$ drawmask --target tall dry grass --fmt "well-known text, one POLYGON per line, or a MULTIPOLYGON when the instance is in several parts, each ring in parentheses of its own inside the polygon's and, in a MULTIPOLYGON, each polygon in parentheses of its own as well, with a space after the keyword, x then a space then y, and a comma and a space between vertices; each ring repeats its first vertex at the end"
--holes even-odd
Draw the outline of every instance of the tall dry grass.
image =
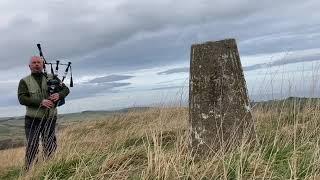
POLYGON ((1 167, 0 177, 19 179, 316 179, 320 178, 320 150, 319 146, 320 138, 320 104, 309 101, 301 103, 298 99, 293 101, 270 104, 266 106, 256 106, 253 111, 253 115, 256 127, 257 139, 254 145, 244 143, 239 146, 227 151, 222 148, 201 159, 194 157, 188 148, 189 143, 188 108, 154 108, 144 111, 135 111, 124 114, 81 123, 64 129, 59 135, 58 151, 53 158, 46 162, 40 161, 30 172, 26 173, 18 170, 23 164, 23 150, 9 150, 1 153, 1 157, 12 154, 11 158, 1 158, 1 164, 8 164, 1 167))

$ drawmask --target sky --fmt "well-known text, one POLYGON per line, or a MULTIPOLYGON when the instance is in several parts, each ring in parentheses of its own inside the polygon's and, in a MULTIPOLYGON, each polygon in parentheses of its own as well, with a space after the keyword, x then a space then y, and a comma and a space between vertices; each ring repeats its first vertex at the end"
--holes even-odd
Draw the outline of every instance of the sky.
MULTIPOLYGON (((191 45, 206 42, 232 38, 236 39, 249 94, 251 100, 261 100, 283 98, 289 96, 318 97, 319 87, 320 39, 320 0, 281 0, 277 1, 229 0, 220 1, 212 0, 134 0, 93 0, 89 1, 79 0, 55 0, 39 1, 31 0, 26 3, 16 0, 1 0, 0 7, 0 117, 25 115, 25 108, 17 101, 17 88, 20 79, 29 74, 28 63, 31 55, 38 55, 36 44, 41 43, 43 52, 47 61, 52 62, 59 60, 65 63, 71 61, 74 85, 65 105, 59 108, 60 113, 69 113, 90 110, 109 110, 135 106, 174 105, 185 104, 188 100, 190 52, 191 45)), ((69 84, 69 76, 64 83, 69 84)), ((64 70, 60 68, 61 78, 64 70)))

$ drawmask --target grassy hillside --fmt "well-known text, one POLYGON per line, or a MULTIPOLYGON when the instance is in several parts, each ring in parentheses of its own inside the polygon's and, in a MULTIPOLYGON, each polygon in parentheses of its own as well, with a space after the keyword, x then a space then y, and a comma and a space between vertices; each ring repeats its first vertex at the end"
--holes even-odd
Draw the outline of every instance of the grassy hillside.
POLYGON ((154 108, 143 111, 135 111, 98 118, 71 125, 67 128, 63 129, 59 135, 59 147, 55 157, 45 163, 41 161, 27 174, 21 171, 24 150, 20 148, 1 151, 0 158, 2 162, 0 166, 0 179, 109 179, 320 179, 320 173, 320 134, 320 106, 314 104, 310 101, 305 103, 304 108, 300 108, 299 100, 292 104, 280 106, 255 106, 253 113, 256 127, 257 139, 256 144, 245 144, 228 151, 221 149, 217 152, 213 153, 202 159, 194 158, 188 148, 189 141, 188 112, 188 108, 154 108))
MULTIPOLYGON (((0 120, 0 150, 24 146, 25 142, 24 118, 25 117, 2 117, 0 120)), ((129 111, 139 111, 148 109, 148 107, 134 107, 130 108, 126 108, 118 110, 110 111, 85 111, 78 113, 63 114, 58 116, 58 130, 62 130, 64 128, 72 124, 78 123, 84 121, 88 121, 98 119, 102 117, 110 116, 116 114, 125 113, 129 111)))

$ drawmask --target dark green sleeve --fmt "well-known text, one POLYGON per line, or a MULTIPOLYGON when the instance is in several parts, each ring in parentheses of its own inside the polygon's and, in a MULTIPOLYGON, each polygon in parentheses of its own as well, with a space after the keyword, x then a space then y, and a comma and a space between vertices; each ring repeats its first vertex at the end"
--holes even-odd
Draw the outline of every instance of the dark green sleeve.
POLYGON ((19 83, 18 90, 18 99, 21 105, 29 106, 33 106, 38 107, 40 106, 41 100, 37 100, 30 98, 30 94, 29 93, 28 88, 24 80, 22 78, 19 83))
POLYGON ((59 94, 61 100, 62 99, 66 97, 70 92, 69 88, 64 84, 62 84, 62 88, 60 92, 59 90, 59 94))

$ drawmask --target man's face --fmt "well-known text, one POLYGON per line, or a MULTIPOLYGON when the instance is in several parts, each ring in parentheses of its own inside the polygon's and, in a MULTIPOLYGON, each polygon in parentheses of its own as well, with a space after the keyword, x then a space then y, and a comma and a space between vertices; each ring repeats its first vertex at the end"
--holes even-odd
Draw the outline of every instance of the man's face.
POLYGON ((30 69, 32 73, 41 73, 43 70, 43 59, 41 57, 37 56, 32 56, 34 57, 31 57, 29 65, 30 69))

